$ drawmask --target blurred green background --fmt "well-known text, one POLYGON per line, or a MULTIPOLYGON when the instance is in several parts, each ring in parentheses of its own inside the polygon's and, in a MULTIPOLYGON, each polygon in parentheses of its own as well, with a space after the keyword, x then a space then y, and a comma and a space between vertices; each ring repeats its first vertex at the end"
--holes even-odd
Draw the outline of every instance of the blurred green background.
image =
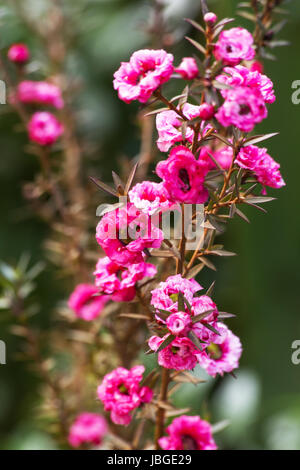
MULTIPOLYGON (((203 415, 209 411, 212 422, 227 418, 231 420, 231 426, 217 436, 218 443, 224 448, 300 449, 300 367, 291 363, 291 343, 300 337, 299 294, 300 275, 299 262, 299 238, 300 220, 298 211, 299 195, 298 170, 300 173, 299 142, 300 107, 291 103, 292 82, 300 78, 300 2, 295 0, 289 3, 288 23, 279 36, 292 42, 290 46, 276 49, 277 62, 266 61, 265 70, 274 82, 277 100, 269 109, 269 118, 257 129, 258 133, 280 131, 280 135, 267 142, 270 154, 281 163, 283 175, 287 183, 286 189, 267 192, 278 199, 268 205, 267 216, 250 208, 246 211, 252 222, 250 226, 240 219, 233 221, 225 237, 226 249, 239 253, 239 257, 217 260, 218 272, 201 273, 201 284, 207 287, 216 276, 218 282, 215 291, 216 302, 222 310, 236 313, 238 317, 227 322, 242 339, 244 350, 237 380, 227 376, 216 388, 210 383, 202 387, 185 386, 184 391, 177 400, 184 407, 188 398, 203 415)), ((72 26, 73 37, 66 67, 82 86, 75 103, 81 137, 94 149, 87 156, 87 166, 107 178, 121 155, 136 156, 139 148, 139 134, 136 122, 137 105, 126 105, 119 101, 112 87, 112 75, 121 60, 127 60, 134 50, 149 45, 149 38, 143 29, 150 12, 150 2, 139 0, 63 0, 63 4, 72 26)), ((8 106, 1 105, 0 116, 0 183, 1 199, 0 259, 15 264, 23 252, 31 253, 33 263, 44 257, 42 245, 48 228, 31 213, 22 197, 21 187, 24 182, 32 180, 38 168, 35 157, 25 152, 26 136, 18 130, 18 119, 8 111, 8 106)), ((15 362, 13 358, 17 340, 10 335, 5 322, 0 322, 0 338, 7 342, 7 365, 0 365, 0 448, 52 448, 54 444, 47 435, 39 431, 32 419, 37 398, 37 381, 23 364, 15 362)), ((25 41, 31 48, 33 57, 42 67, 46 67, 42 45, 16 15, 13 1, 0 1, 0 47, 4 50, 13 42, 25 41)), ((49 266, 38 280, 37 296, 42 308, 42 315, 38 320, 45 328, 55 302, 68 294, 59 289, 59 283, 49 266)), ((167 22, 180 38, 189 29, 182 19, 186 17, 199 18, 199 0, 165 0, 167 22)), ((208 5, 221 17, 233 16, 238 2, 229 0, 211 0, 208 5)), ((173 49, 178 64, 181 55, 193 55, 193 47, 183 40, 173 49)), ((39 0, 29 0, 32 15, 38 15, 46 2, 39 0)), ((252 26, 249 21, 239 17, 238 22, 251 30, 252 26)))

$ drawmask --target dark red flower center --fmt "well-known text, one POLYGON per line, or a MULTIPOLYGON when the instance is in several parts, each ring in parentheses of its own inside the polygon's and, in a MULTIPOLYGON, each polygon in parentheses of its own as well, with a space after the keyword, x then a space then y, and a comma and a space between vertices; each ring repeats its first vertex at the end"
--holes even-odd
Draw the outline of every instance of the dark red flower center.
POLYGON ((246 115, 250 113, 251 111, 250 107, 248 105, 244 104, 242 105, 240 105, 240 107, 239 114, 242 115, 246 115))
POLYGON ((188 192, 191 188, 189 176, 188 172, 185 168, 181 168, 178 173, 179 178, 183 184, 182 186, 181 184, 181 188, 183 192, 188 192))
POLYGON ((196 441, 192 436, 188 435, 183 435, 181 439, 182 442, 182 446, 183 450, 198 450, 198 446, 196 441))

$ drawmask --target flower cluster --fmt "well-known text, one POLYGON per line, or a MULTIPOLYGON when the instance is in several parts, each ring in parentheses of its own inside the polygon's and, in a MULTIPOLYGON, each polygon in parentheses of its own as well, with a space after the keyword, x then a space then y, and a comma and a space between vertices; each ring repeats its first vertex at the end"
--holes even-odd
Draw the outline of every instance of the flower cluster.
MULTIPOLYGON (((210 294, 201 294, 202 287, 193 277, 205 265, 212 267, 206 257, 210 255, 232 255, 223 251, 223 245, 215 245, 215 236, 235 213, 243 215, 236 207, 251 195, 252 187, 243 188, 255 179, 264 187, 280 188, 285 184, 280 173, 280 167, 264 149, 251 145, 270 136, 246 136, 268 115, 267 106, 275 101, 273 82, 263 73, 261 63, 255 60, 256 51, 253 37, 246 29, 238 27, 224 31, 227 20, 218 23, 215 13, 209 12, 204 15, 205 29, 199 27, 206 37, 205 61, 201 62, 192 57, 184 57, 178 67, 174 67, 172 55, 163 50, 141 50, 134 52, 128 63, 124 61, 114 75, 113 85, 120 99, 127 103, 135 101, 153 106, 160 100, 167 108, 150 110, 156 114, 157 146, 160 152, 170 152, 156 163, 155 173, 159 181, 142 181, 130 187, 133 177, 124 185, 115 183, 119 194, 128 197, 101 217, 96 229, 96 240, 107 256, 100 258, 94 271, 95 285, 77 286, 68 303, 79 316, 86 319, 96 318, 104 304, 110 299, 117 302, 130 302, 137 296, 147 311, 147 316, 133 313, 129 316, 146 319, 152 335, 148 340, 149 354, 157 353, 157 362, 163 369, 160 400, 153 400, 152 406, 146 408, 145 413, 157 406, 158 434, 156 445, 166 450, 213 450, 217 448, 210 424, 197 416, 179 416, 166 428, 167 436, 162 437, 161 407, 168 398, 168 380, 173 380, 175 376, 166 369, 176 370, 176 376, 199 365, 212 377, 232 372, 238 367, 242 351, 241 341, 222 321, 228 314, 220 313, 210 294), (181 210, 183 204, 203 204, 205 214, 203 244, 187 260, 185 233, 176 247, 165 239, 159 227, 163 212, 181 210), (166 265, 162 263, 158 268, 147 262, 151 257, 174 258, 177 275, 164 276, 165 281, 153 285, 152 290, 138 283, 147 277, 153 282, 157 274, 163 271, 166 265), (170 100, 163 94, 162 85, 174 78, 188 80, 188 84, 180 95, 170 100), (169 250, 160 250, 163 241, 169 250)), ((154 393, 151 388, 141 385, 144 371, 144 366, 136 366, 129 370, 119 367, 106 375, 98 389, 98 396, 114 423, 127 426, 132 421, 132 412, 152 400, 154 393)), ((156 384, 157 376, 150 374, 150 382, 156 384)), ((55 105, 53 100, 44 98, 44 103, 55 105)))
POLYGON ((70 445, 76 448, 84 444, 92 444, 96 446, 100 445, 104 436, 106 435, 108 429, 106 421, 104 417, 96 413, 84 412, 79 415, 74 422, 70 428, 68 439, 70 445))
MULTIPOLYGON (((191 125, 187 126, 184 138, 181 128, 183 124, 183 119, 175 110, 168 110, 157 114, 156 121, 156 126, 158 134, 157 146, 162 152, 166 152, 176 143, 182 142, 184 140, 190 143, 193 143, 194 137, 194 131, 191 125)), ((182 112, 185 118, 191 121, 196 118, 201 118, 205 121, 211 119, 214 114, 214 109, 212 105, 203 104, 199 106, 192 105, 186 102, 182 108, 182 112)), ((206 127, 203 131, 204 135, 208 128, 206 127)), ((199 132, 198 140, 201 140, 201 136, 199 132)))
POLYGON ((267 152, 267 148, 260 148, 254 145, 250 145, 241 149, 237 157, 236 162, 239 166, 245 169, 252 171, 255 175, 259 183, 260 183, 264 186, 268 186, 274 188, 282 188, 285 184, 280 172, 280 164, 275 161, 267 152))
POLYGON ((126 426, 130 424, 132 417, 130 413, 141 406, 142 404, 150 402, 153 396, 153 392, 149 387, 140 385, 145 368, 141 365, 132 367, 129 371, 123 367, 119 367, 104 377, 102 382, 97 391, 99 399, 103 402, 105 410, 110 412, 111 419, 116 424, 124 425, 126 426))
POLYGON ((157 175, 163 180, 164 185, 168 192, 170 199, 174 202, 195 204, 198 203, 205 203, 208 197, 208 192, 204 186, 205 177, 208 172, 207 165, 200 160, 196 160, 192 152, 186 146, 180 146, 173 148, 167 160, 161 161, 157 164, 156 171, 157 175))
POLYGON ((132 203, 128 203, 125 207, 119 208, 105 214, 99 223, 96 230, 96 240, 103 249, 109 258, 122 266, 126 266, 143 262, 145 258, 144 250, 151 248, 159 248, 163 239, 163 233, 147 214, 137 209, 132 203))
POLYGON ((211 375, 215 375, 216 370, 219 374, 230 372, 238 366, 238 361, 241 355, 242 349, 238 338, 231 333, 226 326, 218 322, 218 310, 211 298, 206 295, 194 296, 203 288, 194 280, 188 280, 179 275, 170 277, 153 290, 151 302, 156 311, 156 319, 164 336, 152 336, 149 341, 150 350, 158 351, 158 363, 165 368, 179 370, 191 370, 198 364, 202 367, 211 375), (209 351, 215 351, 216 348, 219 355, 214 355, 209 351))
MULTIPOLYGON (((64 106, 64 102, 60 88, 54 84, 47 81, 43 81, 21 80, 16 87, 16 92, 10 97, 12 105, 18 102, 27 105, 34 105, 52 107, 56 109, 62 109, 64 106)), ((64 132, 64 127, 54 114, 48 111, 35 111, 29 119, 27 125, 28 134, 30 140, 42 146, 49 146, 54 144, 64 132)), ((19 66, 22 66, 29 60, 30 54, 26 44, 13 44, 8 51, 8 56, 9 60, 19 66)))
POLYGON ((95 285, 102 294, 110 295, 111 300, 119 302, 123 301, 126 302, 133 300, 136 294, 136 283, 147 277, 152 278, 157 274, 157 268, 152 264, 143 262, 129 265, 128 267, 121 266, 113 261, 109 257, 99 258, 94 274, 95 278, 95 285))

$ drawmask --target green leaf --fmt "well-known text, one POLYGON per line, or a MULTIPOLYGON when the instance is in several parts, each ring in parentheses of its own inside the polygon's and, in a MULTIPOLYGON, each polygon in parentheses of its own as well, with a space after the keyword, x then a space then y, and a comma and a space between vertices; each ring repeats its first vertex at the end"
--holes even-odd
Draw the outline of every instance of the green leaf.
POLYGON ((236 207, 235 203, 232 203, 230 207, 229 216, 231 218, 233 218, 236 212, 236 207))
POLYGON ((274 132, 276 133, 272 133, 263 135, 259 135, 251 137, 247 139, 243 142, 243 147, 246 147, 250 145, 254 145, 255 144, 263 141, 275 136, 279 134, 278 132, 274 132))
POLYGON ((184 105, 185 105, 188 99, 189 93, 189 87, 188 85, 183 89, 182 94, 179 100, 178 105, 181 110, 184 105))
POLYGON ((112 170, 112 175, 116 190, 118 191, 116 192, 123 194, 124 192, 124 185, 121 179, 118 174, 113 171, 112 170))
POLYGON ((210 251, 210 254, 214 254, 218 256, 228 257, 232 256, 236 256, 236 253, 224 250, 214 250, 210 251))
POLYGON ((225 227, 223 222, 220 222, 219 218, 216 217, 216 216, 209 214, 208 217, 209 221, 213 226, 215 229, 221 233, 223 233, 225 231, 225 227))
POLYGON ((189 312, 191 313, 192 308, 190 304, 187 299, 183 296, 184 303, 186 306, 189 312))
POLYGON ((200 258, 203 264, 205 264, 208 268, 214 270, 212 271, 216 271, 217 270, 214 264, 209 260, 205 257, 204 256, 200 256, 202 257, 200 258))
POLYGON ((276 33, 280 32, 287 23, 287 20, 283 19, 285 20, 283 20, 272 26, 272 27, 271 31, 276 34, 276 33))
POLYGON ((218 317, 218 319, 224 319, 233 318, 237 316, 231 313, 225 312, 221 312, 220 310, 218 317))
POLYGON ((220 82, 218 80, 214 80, 213 79, 212 84, 215 88, 222 90, 226 90, 234 88, 233 87, 227 84, 220 82))
POLYGON ((283 47, 291 45, 290 41, 284 40, 273 40, 275 41, 270 41, 269 40, 268 45, 270 48, 283 47))
POLYGON ((186 311, 185 310, 184 296, 183 296, 182 292, 179 292, 178 295, 178 310, 182 312, 186 311))
POLYGON ((187 36, 185 36, 185 39, 189 41, 195 48, 205 55, 206 53, 206 51, 204 47, 199 43, 191 38, 190 38, 187 36))
POLYGON ((99 188, 109 194, 117 197, 118 195, 116 191, 114 189, 102 182, 98 179, 90 176, 90 180, 99 188))
POLYGON ((172 342, 175 338, 175 336, 173 335, 169 335, 161 344, 157 350, 156 351, 157 353, 164 349, 170 344, 172 343, 172 342))
POLYGON ((188 337, 197 349, 201 352, 203 351, 203 349, 201 345, 201 343, 205 343, 200 340, 199 339, 193 331, 191 329, 187 335, 188 337))
POLYGON ((213 281, 209 288, 208 289, 205 294, 206 296, 211 297, 215 286, 215 282, 217 281, 213 281))
POLYGON ((163 309, 156 309, 159 311, 159 315, 157 312, 155 312, 161 319, 165 321, 167 319, 171 312, 168 311, 163 309))
POLYGON ((250 223, 250 220, 248 218, 240 209, 236 208, 236 214, 248 223, 250 223))
POLYGON ((209 309, 211 310, 208 310, 204 312, 193 317, 192 318, 192 322, 193 324, 201 321, 205 318, 211 313, 214 312, 214 309, 209 309))
POLYGON ((256 22, 256 16, 248 12, 244 11, 238 10, 236 13, 240 16, 245 18, 253 22, 256 22))
POLYGON ((191 268, 188 273, 186 277, 188 279, 194 278, 204 267, 205 265, 203 263, 199 263, 191 268))
POLYGON ((157 114, 161 112, 169 110, 169 108, 167 107, 164 107, 157 109, 145 114, 144 117, 145 117, 157 114))
POLYGON ((247 198, 243 201, 245 202, 253 204, 263 203, 268 202, 275 200, 276 200, 276 198, 270 197, 265 197, 263 196, 259 197, 260 196, 256 197, 247 198))
POLYGON ((217 423, 213 425, 212 426, 212 433, 215 434, 222 431, 227 428, 230 424, 230 421, 228 420, 224 420, 222 421, 217 423))
POLYGON ((185 18, 185 21, 189 23, 196 29, 200 31, 204 34, 205 34, 205 31, 203 27, 195 21, 191 19, 187 18, 185 18))
POLYGON ((124 194, 127 195, 130 189, 138 168, 139 162, 137 162, 133 167, 131 171, 125 186, 124 194))
POLYGON ((228 146, 233 148, 233 144, 223 136, 217 133, 215 133, 214 132, 213 137, 216 138, 224 143, 228 146))
POLYGON ((221 336, 220 332, 214 328, 214 327, 209 324, 205 323, 202 323, 202 325, 211 331, 220 336, 221 336))

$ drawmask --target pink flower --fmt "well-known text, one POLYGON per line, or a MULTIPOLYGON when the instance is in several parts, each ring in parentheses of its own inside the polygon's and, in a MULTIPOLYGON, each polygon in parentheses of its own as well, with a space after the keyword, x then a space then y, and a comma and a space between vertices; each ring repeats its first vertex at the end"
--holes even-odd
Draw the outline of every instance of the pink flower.
POLYGON ((137 209, 133 204, 129 203, 126 206, 107 213, 103 216, 96 229, 96 239, 99 244, 104 250, 109 258, 113 261, 122 266, 126 266, 143 262, 145 256, 143 252, 146 248, 159 248, 163 239, 163 234, 161 230, 154 225, 153 217, 151 218, 137 209))
POLYGON ((180 291, 190 304, 193 299, 194 294, 199 291, 203 289, 198 282, 194 279, 188 279, 184 278, 179 274, 168 277, 165 282, 161 282, 157 288, 151 291, 152 296, 151 303, 155 308, 173 311, 178 311, 177 307, 178 299, 178 295, 180 291))
POLYGON ((242 86, 235 88, 227 91, 224 104, 220 107, 216 115, 217 120, 225 127, 232 125, 245 132, 251 132, 256 124, 257 124, 267 117, 267 111, 264 100, 261 94, 258 90, 242 86))
POLYGON ((264 67, 262 63, 258 61, 254 61, 251 65, 250 70, 254 72, 256 71, 262 74, 264 70, 264 67))
POLYGON ((115 72, 113 81, 114 89, 118 91, 119 98, 129 104, 132 100, 137 100, 142 103, 146 103, 154 91, 164 83, 169 80, 173 72, 173 56, 162 50, 151 50, 145 49, 134 52, 129 62, 122 62, 120 68, 115 72))
POLYGON ((145 368, 141 364, 128 370, 122 367, 119 367, 105 376, 97 391, 98 397, 103 403, 105 410, 111 412, 111 418, 114 423, 127 426, 131 421, 132 418, 130 414, 133 410, 138 408, 144 403, 150 402, 153 396, 152 390, 148 387, 142 387, 140 386, 145 368))
MULTIPOLYGON (((156 119, 156 125, 159 137, 157 141, 157 146, 162 152, 166 152, 176 143, 182 142, 183 138, 183 134, 182 129, 183 121, 176 111, 168 110, 157 114, 156 119)), ((192 105, 186 102, 182 109, 183 114, 187 119, 192 120, 200 116, 204 111, 204 107, 192 105)), ((192 144, 194 137, 194 131, 191 126, 186 126, 184 139, 192 144)), ((208 128, 207 127, 201 132, 205 133, 208 128)), ((199 140, 201 139, 201 135, 199 132, 199 140)))
POLYGON ((204 181, 208 170, 206 165, 202 165, 200 161, 197 161, 191 151, 182 145, 177 147, 173 148, 167 160, 159 162, 156 168, 157 175, 163 179, 165 188, 167 189, 170 199, 175 202, 190 203, 204 203, 208 197, 208 193, 204 186, 204 181))
POLYGON ((110 295, 112 300, 118 302, 122 301, 127 302, 132 301, 136 294, 135 284, 139 281, 147 277, 153 277, 156 275, 157 271, 156 267, 152 264, 143 262, 130 265, 127 269, 111 261, 109 257, 99 258, 94 274, 95 278, 95 285, 99 288, 101 293, 110 295))
POLYGON ((168 426, 166 430, 169 437, 163 437, 159 439, 159 445, 164 450, 216 450, 217 447, 212 435, 212 430, 211 426, 208 422, 203 420, 198 416, 191 416, 183 415, 174 419, 171 425, 168 426))
POLYGON ((212 119, 215 113, 215 110, 213 105, 206 103, 202 103, 199 107, 199 117, 204 120, 206 121, 212 119))
POLYGON ((103 438, 108 430, 106 420, 100 415, 93 413, 85 412, 80 414, 72 425, 70 429, 68 439, 71 446, 76 448, 85 443, 90 443, 96 445, 96 446, 101 444, 103 438))
POLYGON ((255 51, 253 47, 253 43, 254 43, 252 35, 245 29, 240 27, 236 27, 226 31, 224 31, 221 33, 217 42, 215 46, 214 53, 217 60, 222 60, 225 64, 232 65, 237 65, 243 60, 252 60, 255 55, 255 51))
POLYGON ((271 156, 266 153, 259 161, 255 169, 255 173, 259 182, 264 186, 268 186, 274 188, 280 188, 286 185, 281 175, 280 170, 280 164, 275 161, 271 156))
POLYGON ((155 213, 159 213, 170 210, 174 207, 174 203, 168 200, 168 193, 163 184, 164 183, 157 183, 148 181, 144 181, 141 183, 137 183, 128 193, 130 202, 143 212, 149 215, 153 215, 155 213))
POLYGON ((171 334, 177 336, 180 334, 184 335, 188 328, 191 324, 191 317, 188 313, 182 312, 178 312, 170 315, 166 320, 166 325, 171 334))
POLYGON ((266 152, 266 149, 262 149, 258 147, 253 145, 249 145, 249 146, 242 148, 239 153, 235 161, 240 167, 253 171, 257 165, 258 161, 263 157, 266 152))
POLYGON ((238 337, 231 332, 226 325, 220 323, 217 324, 217 328, 221 335, 216 338, 206 349, 198 355, 198 360, 201 367, 205 369, 208 374, 214 377, 218 374, 222 375, 226 372, 231 372, 239 366, 239 361, 242 351, 242 346, 238 337))
POLYGON ((232 162, 233 156, 233 151, 232 147, 226 146, 225 146, 215 151, 214 156, 215 159, 219 164, 222 168, 226 170, 230 168, 232 162))
POLYGON ((44 81, 26 81, 19 82, 17 89, 17 99, 24 103, 33 103, 53 106, 58 109, 60 109, 64 106, 64 102, 61 94, 61 90, 55 85, 44 81))
MULTIPOLYGON (((199 351, 188 338, 178 336, 167 346, 165 348, 158 352, 158 364, 168 369, 181 370, 189 370, 194 369, 197 363, 197 354, 199 351)), ((156 351, 162 343, 168 336, 167 334, 165 337, 161 338, 154 336, 150 338, 148 343, 150 348, 154 351, 156 351)))
POLYGON ((185 57, 177 68, 174 68, 175 72, 179 73, 183 79, 187 80, 191 80, 197 77, 199 73, 197 63, 195 59, 191 57, 185 57))
POLYGON ((53 145, 62 134, 64 130, 62 124, 58 121, 54 115, 48 112, 35 112, 29 121, 28 125, 29 139, 43 146, 53 145))
MULTIPOLYGON (((276 99, 274 92, 273 86, 273 82, 266 76, 257 71, 253 71, 243 66, 239 65, 235 67, 227 67, 223 70, 226 74, 218 76, 217 79, 218 81, 226 84, 233 87, 245 86, 259 91, 263 98, 266 103, 273 103, 276 99)), ((222 97, 226 98, 229 90, 221 90, 222 97)))
POLYGON ((204 15, 204 21, 207 23, 211 24, 211 25, 215 23, 217 20, 217 16, 216 14, 212 12, 209 12, 204 15))
POLYGON ((9 48, 8 53, 8 59, 12 62, 19 64, 23 64, 29 60, 30 53, 29 52, 28 47, 24 44, 20 43, 18 44, 14 44, 9 48))
POLYGON ((93 320, 99 316, 100 316, 105 305, 108 302, 109 298, 108 296, 98 295, 98 289, 94 285, 88 284, 79 284, 75 289, 71 295, 69 299, 68 304, 69 308, 75 312, 76 316, 84 320, 89 321, 93 320))
POLYGON ((263 186, 269 186, 275 188, 280 188, 285 185, 285 183, 281 175, 280 170, 280 166, 267 152, 267 148, 260 148, 256 146, 250 145, 241 149, 235 161, 240 167, 247 169, 254 172, 257 179, 263 186))

